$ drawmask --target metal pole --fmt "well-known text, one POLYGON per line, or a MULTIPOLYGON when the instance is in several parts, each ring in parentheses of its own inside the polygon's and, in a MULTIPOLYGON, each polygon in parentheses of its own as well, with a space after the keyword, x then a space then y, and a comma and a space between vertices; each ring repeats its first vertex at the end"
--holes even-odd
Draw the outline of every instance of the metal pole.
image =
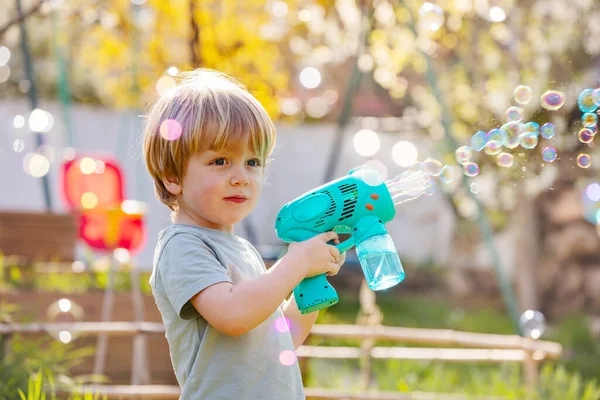
MULTIPOLYGON (((30 81, 30 87, 27 92, 30 105, 32 110, 38 109, 38 97, 30 51, 28 41, 27 31, 25 26, 24 17, 21 0, 16 0, 16 5, 18 16, 20 20, 20 41, 24 62, 26 78, 30 81)), ((50 188, 48 174, 41 177, 46 209, 47 213, 52 211, 52 201, 50 193, 50 188)), ((35 134, 36 144, 36 149, 45 144, 45 136, 38 132, 35 134)))

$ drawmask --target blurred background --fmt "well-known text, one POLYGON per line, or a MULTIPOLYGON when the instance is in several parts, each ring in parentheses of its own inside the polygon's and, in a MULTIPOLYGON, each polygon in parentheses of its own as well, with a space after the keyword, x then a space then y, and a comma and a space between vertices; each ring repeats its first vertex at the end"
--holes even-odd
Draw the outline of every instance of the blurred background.
MULTIPOLYGON (((161 321, 147 285, 157 233, 169 224, 169 210, 157 201, 140 152, 144 115, 152 100, 175 85, 177 73, 203 67, 226 72, 244 84, 263 104, 277 125, 278 137, 262 197, 255 211, 235 231, 255 245, 269 266, 287 250, 274 231, 275 218, 281 206, 309 190, 344 175, 357 166, 369 163, 390 180, 419 162, 435 176, 435 190, 396 207, 397 217, 387 225, 407 274, 404 282, 383 292, 368 291, 354 250, 340 273, 330 281, 340 294, 340 303, 320 313, 318 325, 388 326, 429 329, 432 336, 443 337, 447 330, 506 335, 506 344, 516 337, 561 344, 557 360, 536 359, 533 376, 524 365, 508 361, 467 363, 432 359, 348 359, 299 357, 306 387, 332 389, 346 387, 409 393, 422 392, 549 399, 598 399, 600 370, 600 165, 595 141, 600 101, 600 2, 596 0, 441 0, 428 2, 405 0, 299 0, 295 1, 233 0, 0 0, 0 321, 9 324, 69 322, 161 321)), ((175 385, 164 334, 117 337, 77 335, 77 329, 16 334, 6 328, 2 337, 0 381, 0 398, 12 399, 46 374, 72 386, 93 372, 103 382, 175 385)), ((366 346, 360 339, 310 336, 306 346, 366 346)))

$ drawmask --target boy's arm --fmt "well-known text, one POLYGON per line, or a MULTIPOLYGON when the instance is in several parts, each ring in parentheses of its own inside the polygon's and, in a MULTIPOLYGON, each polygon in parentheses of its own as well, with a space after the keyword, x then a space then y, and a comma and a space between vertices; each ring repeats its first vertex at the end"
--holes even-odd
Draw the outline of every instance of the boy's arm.
POLYGON ((234 285, 229 282, 221 282, 208 287, 191 298, 192 304, 203 317, 214 327, 222 333, 233 336, 241 335, 251 330, 267 319, 282 303, 293 289, 304 277, 305 269, 299 267, 294 259, 284 257, 259 278, 234 285))
POLYGON ((318 316, 318 311, 306 314, 302 314, 299 310, 293 294, 286 302, 283 307, 284 316, 290 320, 290 332, 292 336, 295 350, 303 343, 310 332, 318 316))
POLYGON ((304 242, 295 243, 293 250, 291 244, 288 253, 264 274, 254 280, 245 281, 235 285, 229 282, 221 282, 207 287, 189 299, 195 308, 205 320, 220 332, 229 335, 235 336, 243 334, 253 329, 264 321, 276 311, 282 304, 296 285, 307 276, 313 276, 320 273, 329 273, 336 274, 341 266, 339 250, 327 243, 333 240, 337 242, 338 238, 337 233, 332 231, 322 233, 304 242))

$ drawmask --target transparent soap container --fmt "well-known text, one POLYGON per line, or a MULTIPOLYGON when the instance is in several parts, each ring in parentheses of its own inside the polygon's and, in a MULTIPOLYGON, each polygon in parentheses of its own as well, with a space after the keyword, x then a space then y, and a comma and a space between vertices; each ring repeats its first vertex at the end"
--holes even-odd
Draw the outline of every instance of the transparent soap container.
POLYGON ((356 251, 367 283, 370 289, 375 290, 383 290, 394 286, 403 281, 405 277, 405 274, 393 241, 390 235, 386 233, 369 237, 356 245, 356 251))

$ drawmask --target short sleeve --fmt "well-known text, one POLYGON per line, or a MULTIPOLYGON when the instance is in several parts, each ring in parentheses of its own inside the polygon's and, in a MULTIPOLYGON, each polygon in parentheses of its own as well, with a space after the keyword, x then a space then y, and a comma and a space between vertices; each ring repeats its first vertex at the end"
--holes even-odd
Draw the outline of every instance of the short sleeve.
POLYGON ((181 319, 191 319, 196 318, 200 315, 189 300, 195 295, 209 286, 222 282, 232 282, 226 268, 218 260, 215 254, 203 240, 192 234, 180 233, 170 238, 164 247, 158 263, 158 269, 167 298, 181 319))

